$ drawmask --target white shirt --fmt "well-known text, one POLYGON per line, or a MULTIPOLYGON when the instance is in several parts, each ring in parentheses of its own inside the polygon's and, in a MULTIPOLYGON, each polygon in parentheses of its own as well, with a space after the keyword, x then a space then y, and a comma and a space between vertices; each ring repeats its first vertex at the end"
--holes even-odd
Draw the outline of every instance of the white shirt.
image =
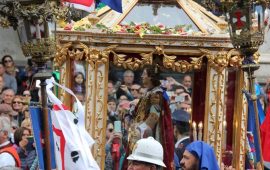
MULTIPOLYGON (((12 155, 6 152, 2 153, 0 155, 0 168, 8 166, 14 166, 15 168, 16 164, 16 163, 12 155)), ((11 142, 7 141, 2 144, 1 143, 0 147, 2 147, 7 145, 11 142)))

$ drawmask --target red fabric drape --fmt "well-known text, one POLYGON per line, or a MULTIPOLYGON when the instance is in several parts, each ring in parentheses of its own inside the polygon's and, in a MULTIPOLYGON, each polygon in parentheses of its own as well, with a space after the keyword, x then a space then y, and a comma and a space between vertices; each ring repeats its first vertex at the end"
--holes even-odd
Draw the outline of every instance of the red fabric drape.
POLYGON ((260 128, 261 128, 261 135, 262 149, 262 153, 264 161, 270 162, 270 107, 267 108, 266 117, 260 128))
POLYGON ((174 162, 173 164, 174 150, 174 142, 173 127, 172 122, 170 109, 166 100, 163 100, 164 111, 164 115, 161 116, 161 120, 162 126, 161 125, 162 140, 162 144, 164 152, 164 162, 167 168, 165 169, 169 170, 173 170, 174 162))

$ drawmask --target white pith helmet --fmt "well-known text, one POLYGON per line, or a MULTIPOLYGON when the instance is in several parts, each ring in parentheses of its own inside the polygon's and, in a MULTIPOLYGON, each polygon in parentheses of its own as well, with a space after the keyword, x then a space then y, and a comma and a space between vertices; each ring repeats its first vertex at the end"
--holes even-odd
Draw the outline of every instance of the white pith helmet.
POLYGON ((161 166, 166 167, 164 163, 163 162, 163 148, 161 144, 152 137, 147 137, 149 138, 144 138, 137 141, 133 148, 132 154, 128 156, 127 160, 132 160, 145 162, 150 163, 161 166))

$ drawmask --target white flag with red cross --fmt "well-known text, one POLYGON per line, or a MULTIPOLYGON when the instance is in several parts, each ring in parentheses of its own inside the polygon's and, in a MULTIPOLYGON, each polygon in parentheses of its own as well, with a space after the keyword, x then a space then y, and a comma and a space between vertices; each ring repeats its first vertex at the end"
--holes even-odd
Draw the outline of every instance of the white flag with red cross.
POLYGON ((83 107, 80 102, 71 90, 55 82, 53 78, 45 80, 47 84, 46 89, 49 100, 54 104, 53 109, 51 115, 53 130, 54 141, 55 149, 55 155, 56 159, 57 169, 62 170, 73 170, 77 169, 90 170, 98 170, 100 169, 93 157, 91 151, 91 147, 94 143, 94 141, 85 128, 85 117, 83 107), (62 103, 53 93, 51 89, 55 85, 61 88, 75 97, 77 104, 77 108, 79 110, 75 113, 73 113, 69 110, 62 103))

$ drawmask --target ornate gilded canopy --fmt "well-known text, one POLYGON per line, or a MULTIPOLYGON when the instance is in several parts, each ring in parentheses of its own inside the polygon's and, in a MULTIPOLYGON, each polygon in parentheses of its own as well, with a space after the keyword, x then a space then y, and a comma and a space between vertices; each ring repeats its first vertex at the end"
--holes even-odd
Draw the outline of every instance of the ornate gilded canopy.
POLYGON ((102 50, 112 45, 116 46, 113 51, 116 53, 152 53, 157 47, 161 47, 167 55, 174 54, 172 55, 199 57, 205 54, 199 48, 204 48, 214 52, 225 51, 229 51, 232 47, 229 36, 226 30, 226 23, 223 19, 216 16, 211 13, 197 3, 191 0, 150 1, 138 0, 123 0, 123 13, 119 13, 106 6, 98 10, 97 14, 91 14, 79 21, 75 23, 67 30, 64 28, 59 28, 57 32, 58 39, 62 44, 70 42, 79 48, 79 42, 92 47, 102 50))

